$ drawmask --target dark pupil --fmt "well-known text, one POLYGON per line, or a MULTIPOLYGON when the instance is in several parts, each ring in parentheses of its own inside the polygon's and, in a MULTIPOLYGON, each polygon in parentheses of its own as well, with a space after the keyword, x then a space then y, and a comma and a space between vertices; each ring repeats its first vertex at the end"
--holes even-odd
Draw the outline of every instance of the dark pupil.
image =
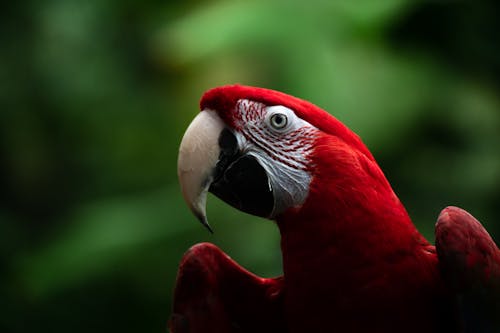
POLYGON ((277 114, 279 115, 275 115, 274 118, 275 125, 280 127, 284 124, 285 120, 285 118, 281 115, 277 114))

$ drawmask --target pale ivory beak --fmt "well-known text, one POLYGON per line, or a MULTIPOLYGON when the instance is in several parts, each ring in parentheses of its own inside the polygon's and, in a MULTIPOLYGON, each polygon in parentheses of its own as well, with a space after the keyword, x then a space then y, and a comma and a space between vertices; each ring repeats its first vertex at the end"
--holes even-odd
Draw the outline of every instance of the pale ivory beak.
POLYGON ((204 225, 212 232, 207 220, 206 213, 206 201, 208 189, 213 180, 213 173, 219 158, 220 150, 218 140, 220 134, 225 126, 220 117, 212 110, 204 110, 196 116, 187 129, 180 144, 178 160, 178 176, 183 196, 190 209, 199 220, 204 225))

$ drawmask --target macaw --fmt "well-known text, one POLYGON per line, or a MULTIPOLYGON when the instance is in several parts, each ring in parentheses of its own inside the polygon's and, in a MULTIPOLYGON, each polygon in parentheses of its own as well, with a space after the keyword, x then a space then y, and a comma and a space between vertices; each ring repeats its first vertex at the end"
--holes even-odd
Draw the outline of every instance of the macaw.
POLYGON ((173 333, 229 332, 473 332, 476 328, 493 332, 500 318, 500 250, 487 232, 473 216, 458 207, 446 207, 439 216, 436 225, 436 246, 432 246, 417 230, 374 158, 360 138, 334 117, 314 104, 277 91, 240 85, 231 85, 211 89, 204 94, 200 103, 201 111, 187 128, 179 148, 178 175, 184 199, 195 216, 211 231, 205 214, 207 191, 241 211, 275 221, 281 236, 283 276, 272 278, 259 277, 241 267, 215 245, 208 243, 195 244, 181 259, 174 293, 173 312, 168 325, 173 333), (471 304, 484 304, 481 308, 471 304))

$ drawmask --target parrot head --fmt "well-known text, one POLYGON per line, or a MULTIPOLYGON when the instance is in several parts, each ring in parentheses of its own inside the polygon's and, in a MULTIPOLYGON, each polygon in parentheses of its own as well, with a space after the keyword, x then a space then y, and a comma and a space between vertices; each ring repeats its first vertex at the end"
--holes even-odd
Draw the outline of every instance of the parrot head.
POLYGON ((181 142, 178 160, 178 175, 184 199, 197 218, 210 230, 206 215, 206 202, 207 192, 211 192, 225 202, 244 212, 273 220, 290 211, 301 211, 309 201, 314 207, 314 202, 325 201, 320 196, 328 196, 328 188, 332 188, 330 196, 342 196, 342 190, 355 191, 354 185, 375 179, 384 187, 388 186, 372 155, 356 134, 327 112, 311 103, 283 93, 267 89, 237 85, 213 88, 204 94, 200 103, 201 111, 188 127, 181 142), (356 182, 348 181, 355 176, 356 182))

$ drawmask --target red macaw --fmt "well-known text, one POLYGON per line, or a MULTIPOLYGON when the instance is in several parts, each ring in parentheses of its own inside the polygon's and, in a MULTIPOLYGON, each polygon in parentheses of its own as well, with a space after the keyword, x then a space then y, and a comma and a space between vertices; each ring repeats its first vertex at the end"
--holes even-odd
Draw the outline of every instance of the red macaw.
POLYGON ((274 220, 280 231, 284 275, 276 278, 261 278, 245 270, 214 245, 207 243, 195 245, 186 253, 180 264, 169 326, 173 333, 203 332, 472 332, 475 328, 494 329, 492 321, 500 317, 500 251, 481 224, 467 212, 455 207, 447 207, 441 212, 436 225, 436 247, 429 244, 417 230, 370 152, 357 135, 331 115, 309 102, 275 91, 253 87, 234 85, 210 89, 201 99, 201 111, 188 128, 181 142, 178 164, 178 174, 184 198, 192 211, 203 224, 209 228, 205 212, 206 196, 210 192, 241 211, 274 220), (483 326, 471 326, 469 298, 487 304, 477 316, 483 326))

